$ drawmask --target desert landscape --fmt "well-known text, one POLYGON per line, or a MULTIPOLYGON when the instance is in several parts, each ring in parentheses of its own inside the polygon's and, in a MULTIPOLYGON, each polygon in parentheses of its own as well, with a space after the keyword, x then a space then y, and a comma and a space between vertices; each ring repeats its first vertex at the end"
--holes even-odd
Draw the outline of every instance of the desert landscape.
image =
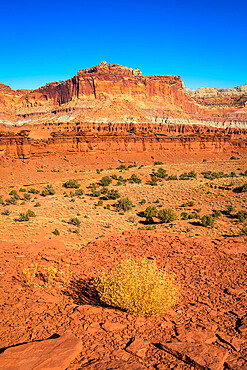
POLYGON ((77 75, 65 81, 49 83, 37 89, 15 90, 0 83, 0 237, 1 255, 0 272, 1 280, 0 369, 197 369, 224 370, 247 369, 246 255, 247 241, 247 84, 227 89, 211 88, 187 89, 179 76, 143 76, 140 70, 102 62, 97 66, 79 71, 77 75), (179 292, 175 302, 162 312, 148 315, 129 311, 103 302, 96 288, 95 279, 100 279, 102 268, 114 270, 118 263, 129 258, 156 261, 158 268, 174 276, 179 292))

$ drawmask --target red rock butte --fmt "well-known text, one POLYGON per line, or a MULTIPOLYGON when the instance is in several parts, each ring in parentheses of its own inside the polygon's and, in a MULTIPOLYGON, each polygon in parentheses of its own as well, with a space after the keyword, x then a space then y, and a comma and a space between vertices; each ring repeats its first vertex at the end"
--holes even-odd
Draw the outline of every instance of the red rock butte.
MULTIPOLYGON (((203 88, 191 90, 185 88, 180 76, 143 76, 140 70, 102 62, 100 65, 79 71, 76 76, 66 81, 53 82, 34 90, 13 90, 8 86, 0 84, 0 154, 6 156, 13 155, 17 157, 25 158, 37 153, 43 155, 41 148, 48 139, 53 144, 58 141, 61 146, 64 142, 64 149, 75 151, 91 150, 85 143, 85 134, 90 142, 90 135, 95 134, 99 136, 102 143, 106 140, 103 136, 121 135, 120 142, 128 132, 139 133, 138 146, 140 150, 142 140, 149 141, 151 136, 159 134, 168 136, 187 135, 193 136, 197 133, 197 138, 191 139, 198 141, 198 134, 211 137, 217 135, 230 139, 242 138, 238 146, 246 147, 247 113, 247 84, 231 89, 215 89, 203 88)), ((159 138, 158 142, 168 140, 159 138)), ((115 136, 111 142, 116 142, 115 136)), ((128 150, 124 144, 124 150, 128 150)))

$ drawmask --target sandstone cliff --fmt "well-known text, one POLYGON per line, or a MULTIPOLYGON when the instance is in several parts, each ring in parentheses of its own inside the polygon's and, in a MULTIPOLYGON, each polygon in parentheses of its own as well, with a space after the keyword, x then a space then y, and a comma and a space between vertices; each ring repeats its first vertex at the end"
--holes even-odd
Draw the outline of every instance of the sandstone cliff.
POLYGON ((180 76, 143 76, 139 69, 133 69, 114 64, 108 64, 103 61, 100 65, 79 71, 76 76, 66 81, 50 83, 31 91, 14 91, 7 87, 0 91, 0 119, 17 123, 76 122, 152 122, 159 120, 164 120, 168 117, 186 119, 216 121, 247 121, 247 115, 244 109, 247 99, 245 86, 234 89, 230 89, 227 96, 214 96, 211 92, 207 92, 207 99, 202 93, 190 92, 184 88, 180 76), (237 116, 233 114, 238 111, 237 116))
POLYGON ((59 155, 71 153, 77 154, 82 153, 86 158, 89 153, 109 155, 117 156, 121 153, 157 153, 165 155, 169 153, 173 155, 188 153, 199 155, 205 153, 215 154, 224 153, 229 156, 231 152, 243 153, 240 155, 246 155, 247 149, 246 130, 236 129, 238 128, 222 130, 205 127, 201 127, 182 125, 143 124, 139 125, 131 124, 86 124, 73 125, 63 124, 55 127, 51 124, 42 127, 44 136, 42 136, 41 126, 37 124, 36 129, 28 130, 24 130, 17 133, 13 131, 7 132, 0 132, 0 157, 21 159, 25 159, 39 157, 47 155, 59 155), (46 135, 48 131, 49 136, 46 135))

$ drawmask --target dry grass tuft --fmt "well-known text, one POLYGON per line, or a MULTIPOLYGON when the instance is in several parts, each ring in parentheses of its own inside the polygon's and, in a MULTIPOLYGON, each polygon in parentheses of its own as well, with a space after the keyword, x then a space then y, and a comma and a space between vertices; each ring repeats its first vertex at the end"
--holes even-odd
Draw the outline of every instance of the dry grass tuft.
POLYGON ((164 313, 167 309, 175 304, 179 297, 179 286, 174 277, 162 269, 159 269, 155 260, 149 260, 142 258, 136 260, 129 258, 121 262, 116 266, 115 270, 103 271, 100 278, 95 279, 95 286, 101 301, 109 305, 134 313, 147 315, 160 314, 164 313))

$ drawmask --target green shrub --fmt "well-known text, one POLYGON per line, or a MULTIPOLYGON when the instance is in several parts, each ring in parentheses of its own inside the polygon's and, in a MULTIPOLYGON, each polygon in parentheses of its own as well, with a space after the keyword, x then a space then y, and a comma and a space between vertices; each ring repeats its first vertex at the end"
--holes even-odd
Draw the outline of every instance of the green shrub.
POLYGON ((128 170, 127 166, 123 164, 122 164, 118 167, 116 168, 119 170, 128 170))
POLYGON ((155 173, 154 171, 152 175, 157 177, 160 178, 164 178, 168 176, 168 174, 166 174, 166 170, 164 168, 160 167, 155 173))
POLYGON ((157 165, 163 165, 163 162, 159 161, 155 161, 154 163, 155 167, 157 165))
POLYGON ((29 193, 25 193, 24 196, 24 200, 26 201, 30 201, 31 199, 31 195, 29 193))
POLYGON ((138 203, 142 204, 146 204, 146 199, 143 199, 138 203))
POLYGON ((220 210, 216 210, 213 215, 214 218, 218 218, 222 216, 222 214, 220 210))
POLYGON ((105 176, 101 178, 99 183, 100 185, 105 187, 109 185, 112 181, 112 178, 109 176, 105 176))
POLYGON ((246 227, 242 228, 242 229, 239 234, 241 236, 246 236, 247 234, 247 227, 246 227))
POLYGON ((200 217, 198 213, 196 212, 192 212, 192 213, 188 215, 188 219, 199 219, 200 217))
POLYGON ((240 222, 244 222, 247 218, 247 211, 241 210, 240 210, 237 214, 236 216, 240 222))
POLYGON ((181 215, 180 214, 182 220, 188 220, 189 217, 187 212, 182 212, 181 215))
POLYGON ((144 216, 147 220, 149 222, 153 222, 153 216, 154 218, 157 214, 157 208, 154 206, 149 206, 145 209, 144 214, 144 216))
POLYGON ((103 206, 103 200, 99 200, 97 204, 95 205, 99 206, 103 206))
POLYGON ((151 261, 144 258, 136 260, 130 258, 121 262, 116 266, 115 270, 103 271, 101 277, 94 280, 95 287, 99 295, 101 301, 111 306, 124 310, 131 313, 148 315, 157 314, 163 314, 165 311, 176 303, 179 297, 179 287, 175 280, 174 276, 170 275, 164 270, 158 268, 155 260, 151 261))
POLYGON ((151 176, 151 179, 149 183, 151 186, 157 186, 158 177, 154 174, 149 175, 151 176))
POLYGON ((31 189, 27 191, 30 193, 34 194, 38 194, 41 192, 39 190, 32 188, 31 189))
POLYGON ((158 213, 158 217, 161 221, 161 222, 165 223, 169 223, 176 220, 178 216, 177 216, 176 212, 172 209, 170 208, 166 208, 168 209, 161 209, 158 213))
POLYGON ((106 195, 107 195, 109 191, 107 187, 103 186, 101 190, 101 194, 106 195))
POLYGON ((42 196, 45 196, 54 195, 56 192, 52 185, 47 185, 43 191, 41 193, 42 196))
POLYGON ((19 218, 16 218, 15 221, 20 222, 29 221, 29 219, 30 219, 28 215, 24 213, 20 213, 19 218))
POLYGON ((133 205, 132 201, 128 198, 122 198, 120 199, 119 199, 117 204, 116 205, 116 209, 119 211, 125 211, 123 212, 130 210, 133 206, 133 205))
POLYGON ((235 208, 232 204, 228 204, 230 205, 227 205, 227 209, 226 212, 229 216, 235 209, 235 208))
POLYGON ((11 190, 9 194, 10 195, 14 196, 18 194, 16 190, 11 190))
POLYGON ((42 205, 38 202, 35 202, 37 203, 33 206, 36 207, 40 207, 42 205))
POLYGON ((61 235, 60 234, 59 230, 56 228, 55 229, 52 233, 57 236, 61 235))
POLYGON ((204 178, 211 180, 222 178, 230 177, 222 171, 216 172, 209 171, 205 171, 200 174, 202 174, 204 178))
POLYGON ((19 190, 19 192, 26 192, 26 188, 22 188, 22 186, 19 190))
POLYGON ((106 198, 108 199, 112 199, 114 200, 120 198, 121 196, 119 192, 116 190, 113 189, 109 190, 106 194, 106 198))
POLYGON ((7 205, 11 204, 16 205, 17 203, 17 199, 14 197, 9 198, 5 199, 5 204, 7 205))
POLYGON ((204 215, 201 220, 201 222, 204 227, 208 227, 213 228, 215 220, 211 215, 204 215))
POLYGON ((79 188, 81 186, 78 182, 78 181, 74 179, 71 179, 67 181, 68 182, 63 183, 63 187, 70 188, 79 188))
POLYGON ((12 195, 12 199, 13 198, 17 200, 21 198, 20 197, 16 190, 11 190, 13 191, 10 191, 9 195, 12 195))
POLYGON ((78 190, 75 190, 75 196, 82 196, 84 194, 84 190, 80 189, 76 189, 78 190))
POLYGON ((94 197, 98 197, 101 196, 101 191, 99 190, 94 189, 96 188, 92 188, 91 191, 90 195, 94 197))
POLYGON ((74 225, 75 226, 79 226, 81 224, 80 220, 76 217, 73 218, 72 217, 68 223, 74 225))
POLYGON ((29 218, 32 217, 36 217, 36 213, 35 215, 34 211, 33 211, 29 209, 28 210, 26 213, 26 214, 29 218))
POLYGON ((189 201, 187 202, 182 204, 181 206, 184 207, 192 207, 196 204, 195 203, 194 201, 189 201))
POLYGON ((141 179, 135 174, 132 174, 129 180, 130 183, 135 183, 140 184, 141 183, 141 179))
POLYGON ((180 173, 179 179, 182 180, 187 180, 191 178, 196 178, 197 175, 195 171, 193 170, 187 173, 186 172, 181 174, 180 173))

